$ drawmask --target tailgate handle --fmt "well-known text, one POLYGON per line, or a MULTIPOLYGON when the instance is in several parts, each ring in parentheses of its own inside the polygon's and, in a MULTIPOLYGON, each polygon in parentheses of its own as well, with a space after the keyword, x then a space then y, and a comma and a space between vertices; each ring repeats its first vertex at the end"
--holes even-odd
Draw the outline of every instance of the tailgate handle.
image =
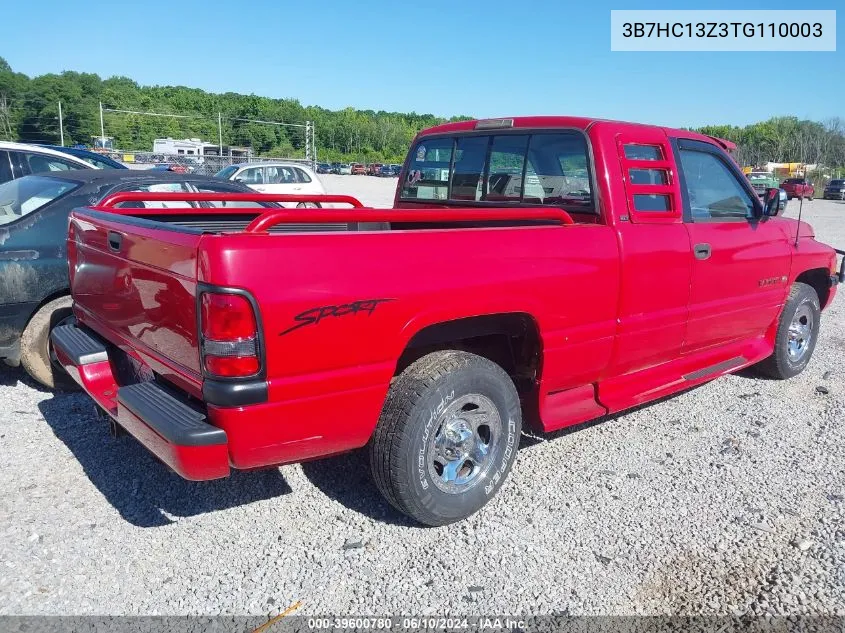
POLYGON ((119 233, 112 231, 108 232, 108 242, 110 249, 115 251, 119 251, 121 247, 122 241, 123 236, 119 233))
POLYGON ((694 252, 696 259, 703 260, 709 259, 711 255, 711 248, 710 244, 706 243, 699 243, 694 246, 694 252))

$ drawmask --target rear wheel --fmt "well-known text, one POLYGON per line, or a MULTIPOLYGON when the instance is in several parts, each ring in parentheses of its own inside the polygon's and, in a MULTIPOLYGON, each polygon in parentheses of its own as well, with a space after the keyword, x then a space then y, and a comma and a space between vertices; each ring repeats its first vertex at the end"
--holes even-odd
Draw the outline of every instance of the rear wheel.
POLYGON ((306 202, 301 202, 296 205, 296 208, 321 208, 321 207, 320 203, 306 202))
POLYGON ((761 372, 776 379, 790 378, 802 372, 811 358, 817 341, 820 323, 820 306, 817 293, 811 286, 798 282, 792 285, 788 299, 780 316, 775 341, 774 353, 756 366, 761 372))
POLYGON ((448 524, 468 517, 487 503, 502 485, 515 459, 521 431, 521 413, 519 399, 513 382, 500 366, 485 358, 462 351, 446 350, 428 354, 410 365, 391 385, 379 422, 369 445, 370 462, 376 485, 389 502, 399 510, 424 524, 435 526, 448 524))
POLYGON ((21 363, 29 375, 44 386, 51 388, 71 389, 78 387, 57 361, 50 339, 50 332, 56 327, 73 322, 71 297, 63 296, 49 302, 40 308, 30 320, 21 336, 21 363))

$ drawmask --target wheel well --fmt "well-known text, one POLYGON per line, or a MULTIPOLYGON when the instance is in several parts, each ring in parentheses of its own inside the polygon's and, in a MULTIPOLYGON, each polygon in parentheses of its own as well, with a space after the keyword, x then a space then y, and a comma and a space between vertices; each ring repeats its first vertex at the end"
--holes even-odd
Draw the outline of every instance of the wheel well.
POLYGON ((796 282, 804 283, 813 287, 817 294, 819 299, 820 307, 824 308, 829 300, 830 294, 830 270, 823 268, 807 270, 803 272, 796 278, 796 282))
POLYGON ((412 363, 430 352, 445 349, 460 349, 485 357, 501 366, 511 377, 521 396, 531 391, 539 372, 542 353, 539 330, 533 318, 526 313, 507 313, 471 317, 434 324, 419 331, 409 342, 397 363, 395 375, 399 374, 412 363))
POLYGON ((28 325, 33 316, 47 304, 54 300, 64 296, 70 296, 70 288, 62 288, 44 297, 34 308, 28 318, 24 328, 28 325))

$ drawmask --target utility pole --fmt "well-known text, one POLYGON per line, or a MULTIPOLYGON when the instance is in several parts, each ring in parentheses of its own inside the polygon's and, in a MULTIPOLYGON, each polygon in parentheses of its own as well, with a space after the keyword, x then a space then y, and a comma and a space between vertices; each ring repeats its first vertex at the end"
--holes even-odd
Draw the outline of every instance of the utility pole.
POLYGON ((315 130, 315 125, 312 121, 311 126, 312 163, 312 169, 316 170, 317 162, 317 152, 315 130))
POLYGON ((60 130, 60 143, 63 148, 64 146, 63 123, 62 110, 62 105, 60 100, 58 104, 59 132, 60 130))
POLYGON ((312 162, 311 133, 311 122, 306 120, 305 123, 305 158, 307 162, 312 162))
POLYGON ((99 102, 100 119, 101 133, 101 144, 103 149, 105 149, 105 137, 104 128, 103 109, 102 102, 99 102))
POLYGON ((218 111, 218 122, 219 144, 219 153, 222 158, 223 155, 222 129, 222 113, 218 111))

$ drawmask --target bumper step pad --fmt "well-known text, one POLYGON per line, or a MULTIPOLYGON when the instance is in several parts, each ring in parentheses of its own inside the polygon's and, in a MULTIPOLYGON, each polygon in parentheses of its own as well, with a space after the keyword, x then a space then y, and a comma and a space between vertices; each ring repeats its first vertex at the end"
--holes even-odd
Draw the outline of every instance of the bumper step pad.
POLYGON ((64 325, 51 330, 51 336, 54 346, 60 347, 74 364, 78 366, 101 362, 108 360, 106 347, 102 342, 90 334, 74 325, 64 325))
POLYGON ((205 414, 172 395, 165 389, 154 382, 145 382, 118 388, 118 402, 149 426, 170 443, 186 446, 203 446, 226 443, 227 439, 224 431, 207 423, 205 414))

